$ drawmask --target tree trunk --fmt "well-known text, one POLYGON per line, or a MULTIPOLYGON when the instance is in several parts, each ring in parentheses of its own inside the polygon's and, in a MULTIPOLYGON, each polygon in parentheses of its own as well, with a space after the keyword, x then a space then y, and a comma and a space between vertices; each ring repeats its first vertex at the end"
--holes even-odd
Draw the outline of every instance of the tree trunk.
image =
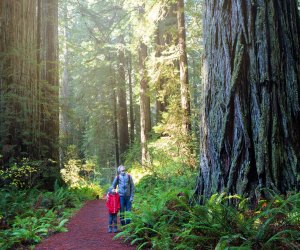
MULTIPOLYGON (((36 70, 35 72, 36 63, 34 55, 36 50, 35 43, 35 32, 36 28, 35 21, 35 1, 33 0, 20 3, 16 1, 6 1, 1 1, 0 8, 0 30, 1 34, 0 67, 0 82, 1 86, 0 93, 1 97, 0 108, 0 138, 1 148, 7 145, 11 145, 13 157, 12 155, 7 158, 11 157, 18 158, 23 151, 28 156, 33 156, 36 152, 36 148, 30 146, 35 138, 36 133, 35 129, 37 124, 35 109, 36 102, 34 98, 36 89, 36 70)), ((5 155, 5 152, 0 153, 5 155)))
POLYGON ((43 157, 48 157, 57 161, 59 153, 58 148, 59 122, 59 108, 58 104, 59 102, 58 65, 58 4, 57 0, 39 0, 39 6, 40 18, 38 27, 39 39, 39 59, 40 73, 39 71, 41 92, 40 91, 42 105, 41 110, 41 132, 45 134, 46 136, 42 142, 43 146, 47 149, 43 153, 43 157))
POLYGON ((111 85, 113 89, 112 91, 112 95, 113 119, 113 126, 115 146, 115 160, 116 166, 119 166, 120 164, 119 144, 118 129, 118 124, 117 105, 116 86, 116 82, 115 73, 112 64, 110 64, 110 79, 111 85))
MULTIPOLYGON (((156 104, 155 102, 156 108, 156 124, 157 124, 162 121, 162 113, 166 111, 166 99, 165 94, 161 94, 164 92, 162 92, 165 80, 165 78, 161 76, 160 76, 156 84, 156 104)), ((156 31, 155 38, 155 57, 160 58, 162 55, 161 51, 163 46, 161 39, 162 39, 163 33, 162 35, 158 26, 156 31)), ((156 66, 157 68, 162 67, 160 63, 159 62, 156 66)))
POLYGON ((58 162, 58 107, 57 46, 58 42, 57 37, 57 1, 49 1, 48 5, 46 1, 31 0, 25 1, 5 0, 1 1, 0 16, 1 48, 0 71, 1 100, 0 105, 0 117, 1 121, 0 130, 1 146, 9 142, 14 149, 13 158, 29 157, 33 159, 51 158, 58 162), (41 109, 48 104, 49 108, 47 111, 41 109), (42 43, 41 35, 46 42, 46 38, 48 43, 42 43), (45 123, 45 129, 42 129, 41 123, 45 123), (48 113, 48 120, 44 119, 48 113), (50 86, 44 82, 49 81, 50 86), (42 8, 43 3, 47 6, 42 8), (41 67, 44 70, 42 75, 41 67), (44 56, 41 57, 42 52, 44 56))
POLYGON ((142 160, 142 164, 144 167, 147 163, 149 159, 148 154, 147 144, 149 133, 151 129, 150 105, 150 100, 148 82, 145 62, 147 57, 147 47, 142 41, 140 42, 139 53, 140 76, 141 80, 140 81, 140 118, 141 134, 141 138, 142 160))
POLYGON ((130 141, 131 145, 133 144, 135 135, 134 134, 135 127, 134 120, 134 109, 132 85, 132 61, 131 54, 129 54, 128 61, 128 71, 129 89, 129 104, 130 110, 129 108, 130 114, 130 141))
MULTIPOLYGON (((162 122, 162 113, 167 111, 170 96, 174 95, 174 88, 170 87, 174 85, 174 75, 177 75, 177 70, 178 62, 175 56, 171 59, 165 59, 175 52, 170 53, 170 47, 177 45, 178 41, 178 32, 176 32, 177 26, 177 15, 176 13, 177 7, 176 3, 170 2, 164 9, 165 15, 163 19, 158 21, 157 26, 155 37, 155 56, 158 61, 155 66, 155 71, 160 72, 156 84, 156 123, 162 122)), ((175 92, 177 92, 177 88, 175 88, 175 92)))
POLYGON ((183 114, 183 129, 186 134, 189 134, 191 130, 191 126, 190 117, 191 114, 190 109, 190 95, 189 91, 188 72, 188 65, 186 49, 186 35, 185 28, 184 5, 184 1, 182 0, 178 0, 177 3, 177 11, 178 31, 178 35, 179 57, 180 80, 181 98, 181 106, 183 114))
POLYGON ((64 22, 63 33, 64 37, 63 50, 63 66, 61 79, 60 94, 61 101, 60 124, 60 128, 61 136, 64 140, 66 143, 70 143, 69 141, 70 127, 69 122, 68 115, 70 111, 70 106, 69 102, 70 94, 70 88, 69 84, 70 79, 69 72, 69 59, 70 55, 69 54, 68 41, 69 37, 68 30, 69 29, 68 24, 68 12, 67 3, 63 3, 63 8, 64 14, 63 12, 64 17, 63 18, 64 22))
POLYGON ((115 149, 115 157, 116 165, 118 166, 120 165, 120 161, 119 144, 118 129, 117 112, 116 103, 117 105, 116 91, 114 88, 113 93, 113 98, 112 103, 113 101, 113 106, 114 124, 114 131, 115 149))
MULTIPOLYGON (((129 146, 129 142, 128 123, 127 109, 126 96, 126 88, 125 67, 125 61, 124 48, 120 48, 122 49, 119 49, 119 77, 117 93, 118 95, 118 126, 119 124, 118 130, 119 134, 120 152, 121 158, 123 153, 125 153, 129 146)), ((121 44, 123 44, 124 40, 123 36, 122 38, 121 36, 121 44)))
POLYGON ((278 1, 207 1, 204 19, 204 33, 205 49, 203 69, 203 103, 201 115, 201 133, 200 172, 196 190, 199 197, 203 195, 208 197, 217 192, 226 192, 230 194, 238 194, 256 199, 266 195, 261 188, 267 188, 285 194, 289 191, 299 190, 300 181, 300 97, 299 52, 300 41, 299 37, 300 27, 296 0, 278 1))

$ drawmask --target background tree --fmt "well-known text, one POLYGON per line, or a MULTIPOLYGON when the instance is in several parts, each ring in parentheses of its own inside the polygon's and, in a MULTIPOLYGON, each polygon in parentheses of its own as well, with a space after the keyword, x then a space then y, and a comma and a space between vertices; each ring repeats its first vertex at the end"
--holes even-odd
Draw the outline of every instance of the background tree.
POLYGON ((178 155, 187 165, 193 165, 195 161, 190 161, 193 157, 190 152, 193 143, 191 140, 191 128, 190 91, 188 81, 188 60, 187 56, 184 14, 185 12, 183 2, 171 1, 157 1, 155 5, 150 7, 149 19, 154 20, 155 28, 151 38, 151 44, 155 43, 154 50, 149 51, 148 67, 151 87, 156 89, 156 125, 153 130, 162 137, 160 141, 168 141, 170 148, 177 149, 178 155))
POLYGON ((58 6, 56 1, 42 1, 31 0, 27 1, 2 1, 0 14, 1 20, 1 49, 0 76, 1 86, 0 117, 1 121, 0 130, 1 146, 4 157, 4 164, 11 160, 13 161, 17 158, 28 157, 35 159, 51 158, 58 163, 58 72, 57 67, 58 53, 57 49, 58 43, 58 38, 57 33, 58 27, 57 22, 58 18, 57 13, 58 6), (11 152, 6 152, 9 147, 11 152))
POLYGON ((147 72, 146 68, 147 48, 147 47, 141 39, 139 49, 140 78, 141 76, 140 83, 140 118, 141 130, 141 151, 142 149, 141 161, 143 166, 146 165, 149 160, 148 150, 147 145, 149 137, 149 134, 151 130, 150 102, 149 89, 147 72))
POLYGON ((204 30, 205 48, 203 67, 203 102, 201 108, 201 137, 200 172, 197 185, 197 194, 208 197, 216 192, 226 192, 230 194, 239 194, 257 199, 266 194, 261 188, 268 188, 284 194, 290 191, 299 190, 300 163, 299 144, 300 105, 299 92, 300 87, 299 56, 299 16, 296 0, 283 1, 265 1, 255 2, 245 1, 222 2, 210 1, 205 2, 204 30))
POLYGON ((191 125, 190 118, 191 114, 190 107, 190 92, 189 87, 188 70, 188 66, 186 46, 186 31, 185 27, 184 4, 184 0, 177 0, 177 15, 178 35, 178 39, 179 61, 179 70, 180 78, 181 100, 182 115, 183 117, 182 126, 186 134, 189 134, 191 131, 191 125))
POLYGON ((125 61, 124 42, 124 38, 121 34, 120 39, 119 47, 118 52, 118 64, 119 62, 118 69, 119 74, 118 83, 117 93, 118 105, 118 132, 121 158, 124 153, 128 150, 129 146, 129 134, 128 125, 127 104, 126 85, 125 66, 125 61))
POLYGON ((38 46, 39 52, 38 56, 39 76, 39 81, 47 83, 44 90, 41 93, 43 100, 41 107, 41 133, 45 133, 48 137, 44 140, 42 140, 42 146, 47 147, 47 154, 43 157, 50 157, 58 162, 59 154, 58 142, 59 132, 59 87, 58 64, 58 0, 45 0, 47 1, 40 0, 38 3, 38 46))
POLYGON ((70 123, 68 138, 62 145, 62 152, 66 152, 69 144, 74 144, 78 148, 80 157, 85 161, 92 159, 97 166, 97 171, 101 168, 104 178, 115 174, 115 166, 120 163, 120 146, 122 146, 122 154, 128 149, 129 145, 128 134, 127 101, 128 75, 126 75, 127 59, 126 61, 127 50, 124 38, 120 39, 122 33, 126 34, 128 32, 121 32, 122 24, 120 20, 123 20, 124 14, 121 3, 102 0, 100 1, 76 1, 71 0, 62 2, 60 16, 63 22, 65 15, 63 5, 67 4, 68 16, 68 31, 72 36, 67 37, 68 53, 69 64, 68 68, 69 80, 69 98, 64 99, 68 104, 68 109, 62 109, 62 115, 67 116, 70 123), (127 136, 123 131, 127 131, 127 136))
MULTIPOLYGON (((61 52, 62 56, 61 71, 60 95, 60 106, 61 110, 60 115, 60 137, 63 144, 72 144, 71 137, 70 109, 71 109, 70 105, 71 95, 70 88, 70 84, 71 78, 70 80, 69 59, 70 55, 69 50, 69 41, 70 37, 69 28, 69 17, 68 2, 64 1, 66 2, 61 3, 62 14, 61 21, 62 30, 61 43, 61 52)), ((59 156, 63 157, 65 152, 61 151, 59 156)), ((63 161, 63 159, 60 160, 63 161)))
POLYGON ((133 95, 133 91, 132 70, 133 72, 132 65, 132 57, 130 52, 129 51, 128 60, 128 64, 127 62, 128 67, 127 72, 128 72, 128 76, 129 100, 129 112, 130 130, 130 142, 131 146, 134 142, 135 136, 135 128, 134 109, 133 95))
MULTIPOLYGON (((101 170, 115 172, 114 167, 120 163, 120 153, 126 156, 128 152, 129 146, 134 148, 142 155, 140 144, 142 133, 144 135, 142 144, 146 147, 151 139, 149 135, 153 127, 156 114, 160 115, 156 122, 155 132, 171 142, 172 146, 178 156, 182 155, 182 148, 187 148, 188 139, 183 141, 178 134, 182 135, 182 118, 180 85, 177 12, 176 2, 164 1, 112 1, 101 0, 97 1, 70 0, 62 2, 60 16, 64 25, 66 16, 63 5, 67 5, 68 19, 68 33, 72 35, 65 40, 68 47, 68 60, 69 98, 63 98, 62 117, 69 118, 68 139, 62 140, 62 152, 66 151, 68 144, 73 144, 77 146, 81 158, 88 159, 93 158, 101 170), (147 111, 144 124, 140 124, 143 112, 140 106, 141 99, 146 100, 147 111), (140 62, 141 55, 139 49, 141 39, 147 50, 147 55, 143 52, 143 58, 140 62), (140 85, 142 81, 145 95, 141 98, 140 93, 140 85), (121 125, 120 117, 126 117, 127 125, 121 125), (118 105, 114 106, 114 91, 116 91, 118 105), (161 102, 163 109, 155 109, 155 104, 161 102), (129 128, 130 141, 121 137, 127 137, 129 128), (118 121, 115 120, 115 113, 118 113, 118 121), (159 41, 156 46, 155 41, 158 37, 159 41), (143 70, 139 70, 141 61, 143 70), (124 134, 121 129, 127 129, 124 134), (160 54, 155 56, 159 49, 160 54), (143 7, 144 11, 140 13, 143 7)), ((195 19, 186 18, 190 26, 194 28, 194 32, 189 33, 187 37, 196 37, 199 26, 194 25, 195 19)), ((198 70, 194 70, 190 73, 195 85, 199 84, 198 70)), ((197 12, 196 3, 190 1, 187 9, 197 12)), ((191 42, 195 45, 194 54, 194 65, 200 55, 196 53, 196 42, 191 42)))

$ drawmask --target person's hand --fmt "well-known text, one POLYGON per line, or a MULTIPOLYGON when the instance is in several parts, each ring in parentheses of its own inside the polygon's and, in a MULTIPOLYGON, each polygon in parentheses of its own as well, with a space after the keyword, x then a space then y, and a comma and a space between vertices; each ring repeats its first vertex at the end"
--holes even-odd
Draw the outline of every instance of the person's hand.
POLYGON ((130 197, 129 201, 132 202, 133 202, 133 197, 130 197))

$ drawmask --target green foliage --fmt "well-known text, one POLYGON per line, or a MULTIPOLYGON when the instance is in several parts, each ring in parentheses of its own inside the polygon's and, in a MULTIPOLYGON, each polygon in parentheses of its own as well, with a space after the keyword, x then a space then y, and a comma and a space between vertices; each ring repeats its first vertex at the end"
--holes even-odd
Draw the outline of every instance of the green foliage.
POLYGON ((12 189, 5 189, 0 194, 0 249, 14 249, 35 244, 41 241, 42 237, 58 232, 62 232, 66 231, 65 224, 74 211, 80 208, 84 200, 90 199, 94 199, 97 195, 102 196, 103 192, 100 188, 93 185, 82 187, 78 187, 74 189, 61 187, 56 183, 53 192, 43 192, 37 189, 22 190, 12 189))
MULTIPOLYGON (((116 80, 111 71, 110 64, 114 65, 117 54, 117 46, 115 42, 110 44, 107 43, 112 40, 110 36, 113 27, 119 18, 122 18, 122 8, 120 8, 118 2, 106 1, 96 1, 92 4, 82 0, 78 1, 62 1, 59 11, 60 19, 62 26, 62 31, 60 39, 61 44, 60 48, 65 49, 61 53, 61 57, 66 63, 60 65, 64 67, 62 70, 66 77, 63 84, 70 91, 64 95, 62 99, 62 113, 65 118, 67 130, 62 135, 63 152, 69 144, 73 144, 77 146, 81 158, 94 159, 97 166, 108 166, 114 159, 114 139, 112 138, 113 132, 112 97, 111 84, 112 80, 116 80)), ((73 156, 67 159, 75 159, 73 156)))
POLYGON ((80 184, 84 182, 83 178, 79 175, 79 173, 81 169, 81 160, 77 160, 71 159, 64 165, 64 168, 60 170, 63 179, 69 186, 73 187, 80 184))
MULTIPOLYGON (((178 155, 185 155, 187 165, 195 166, 195 162, 189 162, 194 157, 188 155, 190 146, 191 141, 196 141, 192 138, 187 138, 182 132, 182 115, 180 100, 180 88, 178 67, 177 67, 179 52, 176 42, 177 38, 177 29, 176 14, 169 10, 175 1, 112 1, 102 0, 89 2, 81 0, 77 1, 61 1, 59 12, 62 32, 60 39, 61 57, 63 61, 64 83, 69 91, 62 99, 62 115, 66 118, 68 131, 62 137, 64 152, 68 144, 76 145, 80 153, 80 158, 96 158, 98 166, 109 167, 114 165, 115 157, 114 119, 113 100, 113 83, 118 83, 119 79, 118 69, 119 65, 118 52, 120 48, 124 49, 126 61, 124 66, 126 71, 126 80, 131 76, 133 92, 133 100, 134 137, 139 138, 139 81, 140 83, 138 47, 141 40, 148 46, 147 69, 150 91, 151 107, 155 106, 155 101, 160 100, 167 108, 163 115, 163 120, 158 124, 158 120, 151 124, 157 124, 156 133, 170 137, 171 147, 175 147, 179 150, 178 155), (122 34, 125 43, 120 43, 118 38, 122 34), (162 40, 158 46, 157 42, 157 32, 162 40)), ((197 99, 192 107, 192 111, 194 119, 193 128, 197 127, 198 113, 197 101, 199 97, 200 69, 201 24, 200 20, 201 0, 197 1, 187 1, 186 16, 188 31, 187 49, 194 69, 189 71, 192 92, 191 99, 197 99)), ((154 119, 155 114, 153 107, 150 113, 154 119)), ((140 155, 135 161, 139 161, 140 155)), ((136 148, 136 153, 140 149, 136 148)))
MULTIPOLYGON (((139 179, 146 174, 152 174, 156 176, 161 176, 164 178, 175 178, 178 176, 184 175, 188 178, 196 178, 196 171, 195 169, 197 162, 196 160, 195 149, 193 154, 189 153, 184 150, 179 148, 175 141, 177 140, 172 137, 158 137, 154 133, 151 140, 148 145, 149 152, 151 161, 151 164, 145 167, 142 167, 140 161, 141 151, 140 142, 136 141, 130 148, 125 155, 125 165, 130 167, 130 171, 134 177, 139 179)), ((195 146, 193 142, 189 142, 190 150, 195 146)))
POLYGON ((192 185, 185 176, 177 177, 158 175, 147 175, 137 185, 136 197, 133 209, 132 223, 126 226, 124 231, 115 237, 123 237, 128 241, 137 245, 139 249, 147 248, 158 249, 273 249, 298 249, 300 245, 300 193, 290 195, 286 198, 276 195, 270 200, 261 200, 254 209, 250 209, 249 200, 236 195, 228 196, 223 193, 214 195, 202 205, 192 204, 193 196, 192 185))
POLYGON ((96 170, 96 165, 95 161, 91 160, 84 161, 79 159, 79 156, 78 151, 76 145, 69 145, 67 148, 65 155, 65 162, 63 168, 60 170, 61 176, 63 180, 68 186, 72 187, 85 186, 92 182, 96 179, 100 177, 100 173, 96 170))
POLYGON ((15 162, 14 164, 10 166, 7 170, 3 171, 2 169, 0 172, 1 178, 6 182, 8 182, 8 185, 20 188, 29 188, 33 186, 35 177, 37 172, 38 172, 37 169, 28 165, 24 165, 18 166, 15 162))
POLYGON ((125 160, 125 166, 132 165, 134 163, 140 162, 141 154, 141 145, 139 140, 135 141, 127 151, 124 156, 125 160))
POLYGON ((33 188, 31 187, 39 185, 44 181, 52 175, 56 175, 53 170, 51 174, 51 171, 49 167, 52 163, 50 161, 34 160, 28 158, 24 158, 19 161, 12 163, 5 169, 0 170, 0 185, 7 187, 13 187, 21 189, 33 188))
POLYGON ((72 189, 73 194, 79 197, 83 197, 85 199, 89 200, 94 199, 97 197, 103 197, 103 196, 107 189, 106 187, 101 187, 97 184, 88 184, 78 187, 72 189))

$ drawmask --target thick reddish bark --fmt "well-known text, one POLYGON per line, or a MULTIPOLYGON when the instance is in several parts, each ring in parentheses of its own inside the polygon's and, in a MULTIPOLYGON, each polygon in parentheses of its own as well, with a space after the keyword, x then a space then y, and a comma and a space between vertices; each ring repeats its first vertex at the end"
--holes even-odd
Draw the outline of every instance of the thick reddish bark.
POLYGON ((27 156, 34 159, 51 158, 58 162, 58 135, 59 129, 58 124, 59 120, 58 97, 58 73, 57 66, 58 52, 57 48, 58 44, 57 35, 58 26, 57 22, 58 18, 57 13, 58 4, 57 0, 27 0, 29 1, 3 0, 0 5, 1 46, 0 71, 0 117, 1 121, 0 130, 0 137, 5 143, 6 137, 17 149, 14 153, 14 158, 22 157, 27 156))
POLYGON ((299 74, 300 30, 297 1, 293 0, 281 1, 252 1, 248 0, 222 1, 207 1, 204 18, 204 34, 205 48, 203 72, 203 108, 201 114, 201 139, 200 172, 197 185, 197 194, 208 197, 216 192, 236 193, 254 198, 258 198, 263 195, 262 188, 268 188, 280 193, 287 193, 288 191, 299 190, 300 184, 300 78, 299 74))

